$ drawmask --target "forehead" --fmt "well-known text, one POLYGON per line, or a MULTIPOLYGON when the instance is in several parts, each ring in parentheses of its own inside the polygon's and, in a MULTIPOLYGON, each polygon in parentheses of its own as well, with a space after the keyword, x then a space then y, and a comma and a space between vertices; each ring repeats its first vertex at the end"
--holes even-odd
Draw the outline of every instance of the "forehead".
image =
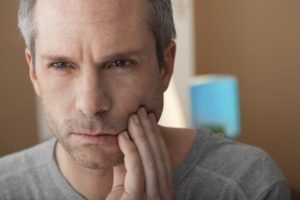
MULTIPOLYGON (((146 36, 150 33, 147 21, 147 2, 144 0, 49 0, 39 0, 36 6, 35 15, 37 34, 38 49, 44 48, 48 51, 65 51, 66 46, 72 46, 77 49, 84 48, 88 45, 92 45, 106 50, 118 46, 120 49, 120 44, 133 45, 137 40, 144 41, 146 36), (61 44, 58 50, 58 45, 52 45, 55 44, 61 44)), ((153 37, 151 33, 148 37, 153 37)))
POLYGON ((37 17, 37 21, 43 21, 47 19, 51 23, 55 24, 60 23, 90 23, 109 22, 113 22, 118 20, 122 20, 129 19, 131 20, 144 18, 146 11, 146 0, 49 0, 38 0, 36 6, 35 13, 37 17))

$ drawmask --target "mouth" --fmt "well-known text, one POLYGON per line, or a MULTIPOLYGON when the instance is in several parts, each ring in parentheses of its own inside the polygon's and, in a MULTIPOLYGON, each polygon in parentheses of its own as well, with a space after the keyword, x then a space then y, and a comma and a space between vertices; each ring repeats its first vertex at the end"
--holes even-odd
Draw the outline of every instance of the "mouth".
POLYGON ((71 134, 79 135, 88 136, 116 136, 120 134, 116 132, 72 132, 71 134))
POLYGON ((71 133, 72 137, 77 141, 80 143, 87 144, 94 144, 109 145, 116 144, 117 142, 118 133, 102 133, 98 132, 96 133, 87 132, 83 133, 71 133))

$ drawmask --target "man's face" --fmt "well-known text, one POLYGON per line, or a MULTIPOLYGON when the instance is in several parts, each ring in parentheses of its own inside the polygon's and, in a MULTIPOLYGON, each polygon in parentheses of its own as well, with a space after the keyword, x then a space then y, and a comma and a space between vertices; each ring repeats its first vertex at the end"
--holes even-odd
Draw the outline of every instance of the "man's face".
MULTIPOLYGON (((60 143, 73 159, 80 165, 91 168, 103 168, 112 166, 119 162, 123 157, 118 145, 116 135, 127 129, 128 117, 137 111, 140 106, 145 106, 148 111, 154 113, 158 119, 161 115, 163 104, 163 92, 167 87, 171 74, 171 69, 162 68, 158 67, 154 38, 147 23, 146 1, 136 0, 116 0, 112 1, 106 0, 39 0, 36 5, 35 20, 37 28, 35 70, 31 64, 31 79, 37 94, 41 97, 47 122, 60 143), (101 139, 96 139, 87 135, 101 134, 110 135, 101 139)), ((27 51, 27 61, 32 64, 31 54, 27 51)))

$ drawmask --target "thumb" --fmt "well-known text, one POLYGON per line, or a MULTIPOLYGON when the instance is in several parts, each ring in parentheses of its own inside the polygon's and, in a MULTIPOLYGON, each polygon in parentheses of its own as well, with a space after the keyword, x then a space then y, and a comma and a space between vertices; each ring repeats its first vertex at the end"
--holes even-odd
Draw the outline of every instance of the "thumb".
POLYGON ((124 176, 125 178, 124 167, 125 169, 124 165, 120 165, 113 168, 113 183, 111 192, 110 192, 106 198, 106 200, 117 200, 121 198, 123 196, 124 192, 124 176))
POLYGON ((113 180, 112 191, 116 189, 120 189, 120 187, 124 187, 124 183, 126 172, 126 170, 124 164, 120 164, 122 165, 115 166, 113 169, 113 180))
MULTIPOLYGON (((126 170, 125 161, 121 164, 113 167, 113 179, 112 192, 115 189, 120 189, 120 187, 123 187, 124 190, 124 183, 126 174, 126 170)), ((123 153, 124 155, 124 149, 126 145, 124 143, 124 138, 122 141, 122 135, 123 135, 128 132, 124 131, 118 137, 118 141, 120 149, 123 153)))
POLYGON ((113 180, 112 187, 111 191, 106 198, 106 200, 116 200, 121 198, 121 197, 124 193, 124 183, 126 172, 125 166, 124 163, 123 164, 113 167, 113 180))

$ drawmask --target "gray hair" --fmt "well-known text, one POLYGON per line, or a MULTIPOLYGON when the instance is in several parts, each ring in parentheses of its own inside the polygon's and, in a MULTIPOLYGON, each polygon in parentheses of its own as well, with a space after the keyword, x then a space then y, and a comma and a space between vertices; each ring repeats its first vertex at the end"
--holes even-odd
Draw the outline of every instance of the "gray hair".
MULTIPOLYGON (((154 35, 156 45, 157 57, 160 65, 164 64, 163 63, 164 50, 167 46, 176 36, 176 32, 173 17, 173 12, 171 0, 147 0, 148 8, 149 22, 150 28, 154 35)), ((35 45, 36 31, 34 20, 34 11, 35 5, 37 0, 20 0, 18 15, 19 28, 22 34, 25 41, 26 46, 32 53, 34 59, 35 49, 35 45)))
POLYGON ((34 9, 36 1, 37 0, 20 0, 20 2, 18 14, 18 25, 21 33, 22 33, 25 43, 26 47, 33 53, 35 52, 35 42, 36 32, 36 28, 33 27, 35 26, 34 19, 34 9))

